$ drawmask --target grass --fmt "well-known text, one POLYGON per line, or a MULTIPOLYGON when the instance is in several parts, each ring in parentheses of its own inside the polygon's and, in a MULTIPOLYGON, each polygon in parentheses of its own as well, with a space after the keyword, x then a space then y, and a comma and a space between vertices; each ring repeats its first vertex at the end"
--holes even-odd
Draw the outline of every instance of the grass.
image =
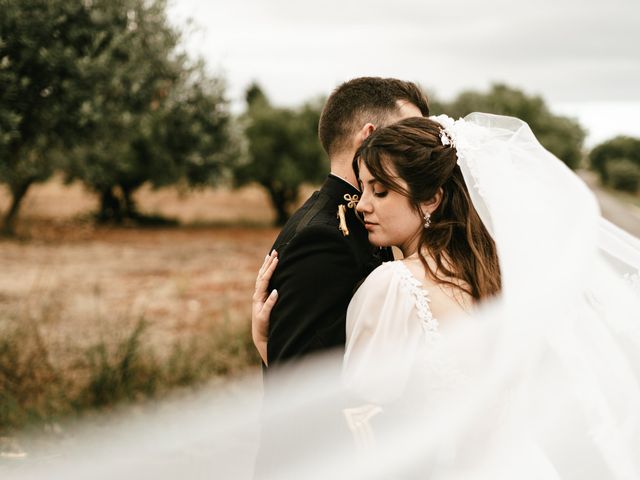
POLYGON ((278 231, 264 225, 268 219, 262 193, 256 190, 205 192, 184 199, 171 192, 143 192, 139 204, 147 211, 175 217, 191 226, 142 228, 99 226, 90 221, 91 199, 76 186, 67 188, 53 182, 31 192, 20 221, 22 235, 15 239, 0 239, 0 457, 2 438, 26 427, 46 429, 65 419, 98 410, 109 410, 124 402, 142 402, 182 389, 258 367, 259 361, 251 343, 249 327, 250 301, 257 270, 278 231))
POLYGON ((108 409, 122 402, 139 402, 164 395, 174 389, 203 384, 216 377, 231 376, 260 364, 250 337, 250 300, 256 271, 275 234, 275 230, 234 228, 214 229, 153 229, 107 228, 75 232, 64 231, 60 237, 55 230, 30 241, 0 240, 0 438, 24 428, 52 425, 61 419, 97 409, 108 409))
POLYGON ((155 397, 177 387, 199 385, 213 377, 237 373, 260 363, 251 342, 248 322, 241 323, 225 320, 213 324, 207 333, 173 341, 169 355, 161 355, 146 343, 149 324, 141 317, 117 341, 103 340, 77 350, 64 369, 51 361, 52 353, 37 323, 20 321, 2 329, 0 340, 0 437, 23 427, 55 422, 62 418, 90 410, 103 409, 122 402, 136 402, 155 397))
MULTIPOLYGON (((226 189, 200 190, 187 194, 171 188, 156 190, 144 187, 134 197, 141 212, 150 217, 175 219, 180 225, 152 225, 145 228, 94 224, 93 213, 97 208, 97 198, 77 184, 67 185, 56 179, 31 188, 19 214, 17 239, 0 239, 0 459, 3 439, 26 427, 50 429, 62 419, 117 408, 119 404, 161 397, 176 389, 184 389, 259 366, 259 360, 251 343, 249 327, 250 303, 256 273, 278 232, 270 225, 274 218, 266 193, 256 185, 235 191, 226 189)), ((10 201, 7 191, 0 186, 0 211, 5 211, 10 201)), ((301 201, 311 192, 311 186, 302 193, 301 201)))

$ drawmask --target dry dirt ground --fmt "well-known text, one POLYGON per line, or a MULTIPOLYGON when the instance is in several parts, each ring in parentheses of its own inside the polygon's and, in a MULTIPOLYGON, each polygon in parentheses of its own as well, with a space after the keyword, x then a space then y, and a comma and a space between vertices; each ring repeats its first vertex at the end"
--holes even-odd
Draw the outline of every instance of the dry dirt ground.
MULTIPOLYGON (((65 187, 57 181, 33 188, 27 198, 20 218, 19 239, 0 240, 0 322, 37 322, 57 358, 63 359, 65 349, 80 349, 105 339, 126 336, 141 317, 148 323, 145 340, 161 352, 181 336, 189 337, 206 331, 219 322, 249 322, 251 296, 256 272, 278 231, 270 226, 273 216, 265 195, 256 187, 234 192, 223 190, 198 192, 191 195, 182 195, 174 190, 144 191, 136 198, 143 212, 173 217, 193 226, 140 229, 136 228, 96 227, 90 219, 90 212, 96 208, 95 198, 78 186, 65 187), (233 223, 248 226, 228 226, 233 223)), ((0 211, 4 211, 9 202, 5 191, 0 198, 0 211)))
MULTIPOLYGON (((136 197, 140 210, 145 213, 177 218, 183 226, 159 228, 96 227, 90 217, 97 206, 96 198, 78 185, 65 186, 56 180, 29 191, 20 215, 18 239, 0 239, 0 332, 13 325, 34 325, 41 333, 48 361, 79 384, 85 379, 74 377, 85 371, 76 364, 83 360, 88 347, 101 344, 117 346, 130 335, 141 317, 148 323, 143 339, 145 348, 151 348, 157 356, 169 355, 177 342, 207 336, 222 323, 248 326, 250 319, 250 301, 256 272, 279 230, 270 225, 274 216, 265 194, 257 186, 235 191, 221 189, 186 194, 170 189, 157 191, 143 190, 136 197)), ((31 452, 31 442, 2 436, 0 427, 0 471, 4 457, 31 452)), ((5 212, 9 202, 7 192, 0 187, 0 212, 5 212)), ((44 442, 55 446, 66 433, 53 432, 44 442)), ((261 383, 254 380, 252 389, 257 391, 261 383)), ((256 440, 243 441, 253 448, 256 440)))

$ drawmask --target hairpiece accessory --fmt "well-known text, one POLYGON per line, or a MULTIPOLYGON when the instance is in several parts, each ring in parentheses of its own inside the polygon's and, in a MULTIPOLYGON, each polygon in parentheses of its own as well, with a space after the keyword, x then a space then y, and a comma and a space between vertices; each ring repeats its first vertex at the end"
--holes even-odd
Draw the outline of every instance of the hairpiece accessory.
POLYGON ((427 212, 427 213, 424 214, 424 222, 425 220, 424 227, 425 229, 429 227, 431 224, 431 214, 427 212))
POLYGON ((456 147, 456 142, 455 131, 456 122, 450 117, 446 115, 440 115, 428 117, 439 124, 441 128, 439 133, 439 137, 441 142, 443 146, 451 146, 456 147))
POLYGON ((451 137, 445 129, 440 130, 440 139, 443 146, 454 146, 453 141, 451 137))

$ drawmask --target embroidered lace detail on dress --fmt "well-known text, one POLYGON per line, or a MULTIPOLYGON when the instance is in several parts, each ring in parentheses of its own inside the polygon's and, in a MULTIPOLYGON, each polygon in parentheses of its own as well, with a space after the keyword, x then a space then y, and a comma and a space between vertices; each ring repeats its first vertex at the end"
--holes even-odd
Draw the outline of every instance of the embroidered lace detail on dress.
POLYGON ((397 261, 392 264, 397 265, 396 269, 401 279, 402 284, 405 286, 415 299, 418 315, 422 323, 422 327, 427 335, 427 339, 433 339, 437 338, 439 334, 438 330, 439 326, 438 320, 433 317, 429 304, 430 300, 427 292, 423 287, 420 281, 416 279, 405 264, 401 261, 397 261))

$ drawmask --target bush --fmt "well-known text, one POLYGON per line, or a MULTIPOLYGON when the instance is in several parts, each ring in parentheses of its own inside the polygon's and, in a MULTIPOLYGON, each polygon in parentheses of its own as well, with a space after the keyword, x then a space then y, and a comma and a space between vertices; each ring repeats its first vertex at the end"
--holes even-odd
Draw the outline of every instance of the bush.
POLYGON ((161 395, 176 387, 195 386, 217 377, 237 374, 250 367, 259 365, 259 359, 251 341, 250 321, 237 322, 224 319, 214 323, 206 330, 191 338, 173 341, 167 356, 150 347, 147 336, 147 323, 141 318, 132 324, 131 329, 77 350, 68 345, 74 359, 66 369, 49 361, 53 354, 37 322, 22 318, 22 322, 3 322, 0 317, 0 437, 31 424, 47 424, 71 415, 94 409, 107 408, 124 401, 141 401, 161 395))
POLYGON ((612 184, 609 180, 609 171, 608 164, 613 161, 623 159, 640 167, 640 139, 626 136, 619 136, 602 143, 597 146, 590 152, 589 157, 591 168, 599 173, 603 183, 608 184, 612 184))
POLYGON ((640 166, 628 159, 624 158, 616 158, 608 161, 606 165, 606 176, 609 185, 616 189, 634 193, 638 192, 640 189, 640 166))

